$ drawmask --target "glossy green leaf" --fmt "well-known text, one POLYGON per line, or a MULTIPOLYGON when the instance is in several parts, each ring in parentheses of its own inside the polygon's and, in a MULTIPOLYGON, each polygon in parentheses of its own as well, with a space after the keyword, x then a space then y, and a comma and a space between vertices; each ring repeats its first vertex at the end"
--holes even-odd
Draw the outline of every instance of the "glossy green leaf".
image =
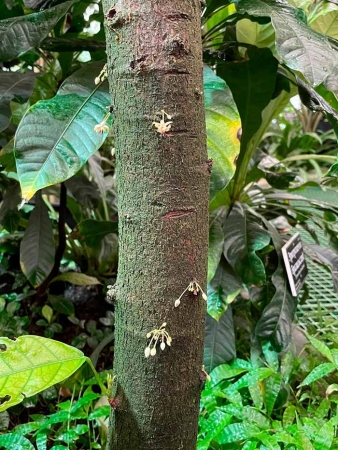
POLYGON ((223 226, 224 214, 224 209, 220 209, 210 214, 209 222, 209 236, 208 259, 208 273, 207 280, 209 283, 214 276, 220 261, 223 252, 224 238, 223 226))
POLYGON ((269 245, 271 239, 269 233, 262 227, 254 221, 252 216, 248 212, 240 203, 236 202, 233 207, 225 222, 224 227, 226 231, 226 237, 224 247, 224 256, 237 275, 248 285, 259 285, 264 283, 266 278, 264 264, 256 253, 269 245))
POLYGON ((4 411, 9 407, 20 403, 25 397, 29 397, 38 393, 63 380, 73 374, 86 360, 86 358, 81 351, 66 344, 41 337, 25 335, 27 336, 21 336, 14 341, 8 338, 0 338, 1 349, 0 352, 0 396, 7 399, 0 404, 0 411, 4 411))
POLYGON ((202 432, 207 433, 207 438, 209 439, 209 443, 228 425, 230 424, 232 417, 228 414, 219 409, 217 409, 211 413, 207 420, 202 432))
POLYGON ((337 52, 331 47, 327 38, 309 27, 306 23, 306 19, 302 10, 293 7, 285 0, 249 0, 240 0, 237 6, 237 11, 241 14, 248 14, 261 17, 270 17, 276 33, 276 47, 279 54, 289 68, 301 72, 312 85, 319 85, 334 69, 338 61, 338 57, 337 52))
POLYGON ((317 433, 314 440, 313 446, 315 450, 330 450, 332 447, 333 440, 335 435, 335 427, 329 422, 327 422, 322 425, 317 433))
POLYGON ((242 284, 241 280, 234 272, 231 267, 223 257, 217 269, 214 277, 208 285, 208 291, 207 310, 209 315, 218 321, 222 316, 241 290, 242 284))
POLYGON ((240 165, 246 151, 248 143, 257 131, 262 123, 262 111, 269 103, 273 96, 276 84, 276 76, 278 63, 269 49, 249 48, 247 52, 247 58, 241 62, 233 63, 218 62, 217 67, 217 74, 226 81, 230 88, 239 112, 242 124, 241 150, 237 164, 240 165))
POLYGON ((36 75, 31 72, 24 73, 12 72, 7 72, 1 71, 0 74, 0 132, 7 128, 10 122, 11 114, 12 116, 10 105, 11 100, 16 99, 22 101, 26 101, 29 97, 33 90, 36 77, 36 75))
MULTIPOLYGON (((95 153, 105 140, 107 132, 102 134, 94 132, 94 126, 102 122, 107 111, 106 107, 111 103, 106 82, 95 87, 94 80, 102 68, 102 63, 93 63, 75 73, 64 82, 54 98, 44 101, 40 101, 30 108, 20 124, 15 137, 16 158, 18 175, 22 191, 22 197, 29 200, 37 190, 66 180, 75 174, 85 163, 91 155, 95 153)), ((109 125, 112 119, 107 119, 109 125)))
POLYGON ((28 222, 28 226, 26 230, 20 246, 20 263, 22 271, 33 286, 37 287, 44 281, 51 271, 54 265, 55 249, 53 230, 52 224, 49 218, 47 207, 42 199, 41 195, 37 195, 35 208, 31 214, 28 222))
POLYGON ((293 405, 288 405, 283 414, 283 427, 286 428, 294 423, 294 422, 296 418, 296 413, 297 411, 295 406, 293 405))
POLYGON ((265 382, 265 399, 264 397, 267 413, 270 417, 271 416, 276 400, 281 388, 282 378, 281 374, 279 373, 273 373, 265 382))
POLYGON ((239 153, 240 145, 238 135, 241 125, 239 114, 229 88, 223 80, 215 75, 213 71, 207 66, 204 67, 204 90, 206 121, 208 155, 213 161, 210 185, 210 200, 214 199, 218 192, 225 188, 233 176, 236 168, 235 162, 239 153))
POLYGON ((336 369, 336 368, 335 364, 331 363, 323 363, 313 369, 310 373, 303 381, 300 385, 301 386, 305 386, 310 384, 319 379, 323 378, 334 370, 336 369))
POLYGON ((258 427, 254 426, 247 422, 242 423, 235 423, 231 424, 224 428, 222 432, 218 434, 216 441, 220 444, 226 444, 238 442, 248 439, 253 436, 261 430, 258 427))
POLYGON ((234 327, 231 307, 229 307, 218 322, 208 314, 206 316, 205 332, 204 351, 204 364, 207 372, 209 373, 216 367, 226 361, 229 361, 236 357, 234 327))
POLYGON ((52 308, 48 305, 44 305, 42 308, 41 313, 42 315, 47 321, 49 324, 51 321, 53 316, 53 312, 52 308))
POLYGON ((11 434, 0 435, 0 447, 5 449, 12 450, 35 450, 34 446, 33 445, 28 439, 21 435, 16 433, 9 433, 11 434))
POLYGON ((61 274, 54 278, 51 282, 59 281, 63 281, 71 283, 75 285, 83 286, 90 285, 100 284, 100 283, 97 279, 97 278, 89 276, 85 274, 76 272, 67 272, 61 274))
POLYGON ((10 61, 25 53, 33 48, 38 46, 43 39, 47 36, 57 23, 66 13, 70 7, 76 0, 71 0, 47 10, 22 16, 0 20, 0 39, 1 43, 0 52, 0 61, 10 61))
POLYGON ((313 347, 317 350, 326 358, 331 362, 334 363, 334 359, 330 349, 324 342, 312 336, 308 335, 307 334, 307 338, 313 347))
POLYGON ((117 222, 101 221, 91 219, 87 219, 78 224, 79 232, 84 241, 88 246, 93 247, 99 247, 103 238, 107 235, 111 233, 115 233, 116 234, 118 230, 118 226, 117 222))

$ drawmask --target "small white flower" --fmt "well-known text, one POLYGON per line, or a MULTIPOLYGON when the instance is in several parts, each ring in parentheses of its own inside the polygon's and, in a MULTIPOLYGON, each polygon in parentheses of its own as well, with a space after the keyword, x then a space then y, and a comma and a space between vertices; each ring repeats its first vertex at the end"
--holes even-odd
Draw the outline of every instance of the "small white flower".
POLYGON ((94 126, 94 131, 99 134, 102 134, 109 131, 109 126, 105 124, 107 123, 104 121, 94 126))
POLYGON ((175 301, 175 305, 173 306, 178 307, 179 306, 181 302, 180 303, 180 299, 178 299, 175 301))
POLYGON ((96 86, 97 85, 101 82, 101 81, 100 77, 98 77, 100 76, 96 77, 94 81, 96 86))
POLYGON ((153 347, 150 352, 150 354, 151 356, 155 356, 156 354, 156 347, 153 347))
POLYGON ((202 296, 202 297, 206 302, 207 300, 207 296, 203 291, 202 296))
POLYGON ((145 357, 148 358, 149 357, 151 352, 149 347, 146 348, 144 354, 145 352, 145 357))
POLYGON ((150 332, 148 333, 147 333, 146 337, 149 339, 152 335, 152 333, 150 332))
POLYGON ((163 341, 160 345, 161 350, 164 350, 165 348, 165 344, 163 341))

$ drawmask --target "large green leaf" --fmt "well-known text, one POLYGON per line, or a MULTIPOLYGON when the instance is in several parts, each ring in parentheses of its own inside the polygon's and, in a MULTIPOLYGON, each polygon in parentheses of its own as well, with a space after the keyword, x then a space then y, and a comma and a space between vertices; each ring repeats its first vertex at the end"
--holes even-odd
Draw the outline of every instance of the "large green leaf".
POLYGON ((0 338, 0 398, 5 399, 0 405, 0 412, 5 410, 9 407, 20 403, 25 397, 29 397, 38 393, 63 380, 73 374, 87 359, 80 350, 69 346, 63 343, 37 336, 27 336, 21 336, 14 341, 8 338, 0 338))
POLYGON ((256 326, 255 333, 257 337, 264 341, 269 339, 277 350, 284 349, 287 347, 290 341, 293 321, 297 303, 295 298, 291 295, 287 280, 281 253, 281 249, 283 245, 283 241, 274 228, 266 221, 264 221, 271 235, 275 249, 278 255, 278 266, 272 277, 272 282, 275 288, 275 292, 271 300, 264 310, 256 326))
POLYGON ((223 80, 215 75, 209 67, 205 66, 204 71, 204 87, 207 137, 208 156, 213 160, 210 188, 210 196, 211 202, 215 195, 220 191, 226 187, 233 176, 236 168, 235 162, 239 153, 240 143, 238 136, 241 125, 239 114, 229 88, 223 80))
POLYGON ((111 103, 106 82, 95 87, 94 80, 102 68, 102 63, 94 63, 75 73, 64 82, 54 99, 39 102, 30 108, 20 124, 15 137, 15 142, 17 169, 24 199, 29 200, 38 189, 64 181, 72 176, 83 166, 90 156, 96 152, 105 140, 107 133, 99 134, 94 131, 94 125, 101 123, 107 111, 106 107, 111 103))
POLYGON ((37 76, 30 72, 25 73, 9 72, 0 71, 0 132, 7 128, 10 122, 11 113, 10 104, 11 100, 15 98, 21 101, 26 101, 29 97, 33 90, 36 77, 37 76))
POLYGON ((208 275, 207 280, 209 283, 214 276, 221 258, 222 252, 223 254, 224 239, 223 224, 225 211, 224 208, 221 208, 211 214, 209 220, 209 236, 208 259, 208 275))
POLYGON ((48 215, 48 210, 40 195, 37 194, 35 207, 29 219, 28 225, 21 243, 20 250, 20 263, 22 271, 30 282, 34 287, 39 286, 46 278, 52 270, 54 263, 55 250, 52 224, 48 215))
POLYGON ((242 121, 241 154, 249 141, 260 126, 262 122, 262 111, 268 104, 272 98, 275 88, 278 63, 269 49, 250 48, 247 52, 248 59, 242 61, 237 63, 223 63, 219 62, 217 65, 217 73, 228 83, 237 106, 242 121))
POLYGON ((207 310, 210 316, 211 316, 218 321, 222 316, 229 306, 239 293, 242 285, 241 280, 234 272, 228 263, 222 258, 214 277, 208 285, 208 301, 207 310))
POLYGON ((231 307, 229 307, 218 322, 208 314, 206 316, 205 332, 204 351, 204 364, 207 372, 209 373, 216 367, 226 361, 229 361, 236 357, 236 352, 233 319, 231 307))
POLYGON ((240 0, 237 6, 237 11, 241 14, 249 14, 253 16, 270 17, 276 33, 276 47, 278 52, 288 67, 294 70, 300 71, 312 85, 319 85, 334 69, 338 62, 338 54, 331 46, 327 38, 309 27, 306 23, 306 19, 303 11, 293 7, 285 0, 240 0))
POLYGON ((322 34, 327 35, 333 38, 338 39, 338 5, 327 3, 322 6, 322 7, 319 13, 318 13, 313 21, 311 21, 311 27, 322 34))
POLYGON ((253 218, 244 207, 240 203, 236 202, 233 207, 224 224, 225 235, 224 256, 237 275, 248 285, 260 285, 264 283, 266 279, 264 264, 257 254, 258 251, 262 250, 270 244, 270 235, 265 229, 255 222, 253 218))
POLYGON ((61 17, 63 17, 70 7, 76 0, 69 0, 62 4, 47 10, 18 17, 0 20, 0 39, 1 43, 0 50, 0 61, 9 61, 25 53, 36 46, 45 38, 58 22, 61 17))
POLYGON ((270 23, 266 24, 260 24, 257 22, 253 22, 248 19, 243 19, 238 21, 236 25, 236 35, 238 42, 242 43, 246 43, 260 48, 269 47, 272 51, 275 43, 275 33, 274 29, 270 23))

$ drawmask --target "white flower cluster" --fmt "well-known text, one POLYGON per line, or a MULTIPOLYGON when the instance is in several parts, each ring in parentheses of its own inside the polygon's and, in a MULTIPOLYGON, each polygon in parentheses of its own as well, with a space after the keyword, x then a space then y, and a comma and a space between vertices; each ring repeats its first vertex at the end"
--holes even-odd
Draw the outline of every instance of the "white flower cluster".
POLYGON ((108 75, 108 67, 106 63, 103 68, 98 77, 96 77, 94 81, 95 83, 95 85, 97 85, 101 83, 106 79, 107 79, 108 75))
POLYGON ((163 323, 159 329, 152 330, 151 332, 147 333, 147 339, 150 339, 149 343, 145 350, 145 357, 147 358, 150 356, 155 356, 156 354, 156 347, 158 342, 160 342, 160 346, 161 350, 164 350, 166 346, 171 346, 172 339, 170 335, 168 333, 165 328, 167 324, 163 323))
POLYGON ((188 286, 182 293, 179 298, 175 300, 174 306, 177 307, 180 305, 182 297, 187 291, 192 292, 196 297, 201 291, 202 295, 202 297, 206 302, 207 300, 207 296, 199 284, 196 280, 194 280, 190 282, 188 286))

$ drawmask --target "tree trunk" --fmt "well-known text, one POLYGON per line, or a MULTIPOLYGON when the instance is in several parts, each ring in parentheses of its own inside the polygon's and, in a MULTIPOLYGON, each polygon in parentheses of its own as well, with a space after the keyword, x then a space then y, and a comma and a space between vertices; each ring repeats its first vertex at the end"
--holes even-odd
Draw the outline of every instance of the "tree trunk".
POLYGON ((119 267, 116 294, 114 375, 114 407, 108 449, 120 450, 192 450, 196 448, 196 440, 202 372, 202 358, 206 304, 201 294, 185 293, 179 307, 174 307, 175 301, 194 278, 205 288, 207 268, 209 167, 207 160, 202 71, 202 53, 200 31, 200 0, 103 0, 105 16, 109 80, 114 118, 113 127, 116 148, 119 219, 119 267), (147 334, 165 323, 172 340, 171 346, 161 350, 158 342, 156 355, 146 358, 147 334), (166 122, 172 121, 161 134, 153 122, 160 123, 162 109, 172 118, 164 117, 166 122))

